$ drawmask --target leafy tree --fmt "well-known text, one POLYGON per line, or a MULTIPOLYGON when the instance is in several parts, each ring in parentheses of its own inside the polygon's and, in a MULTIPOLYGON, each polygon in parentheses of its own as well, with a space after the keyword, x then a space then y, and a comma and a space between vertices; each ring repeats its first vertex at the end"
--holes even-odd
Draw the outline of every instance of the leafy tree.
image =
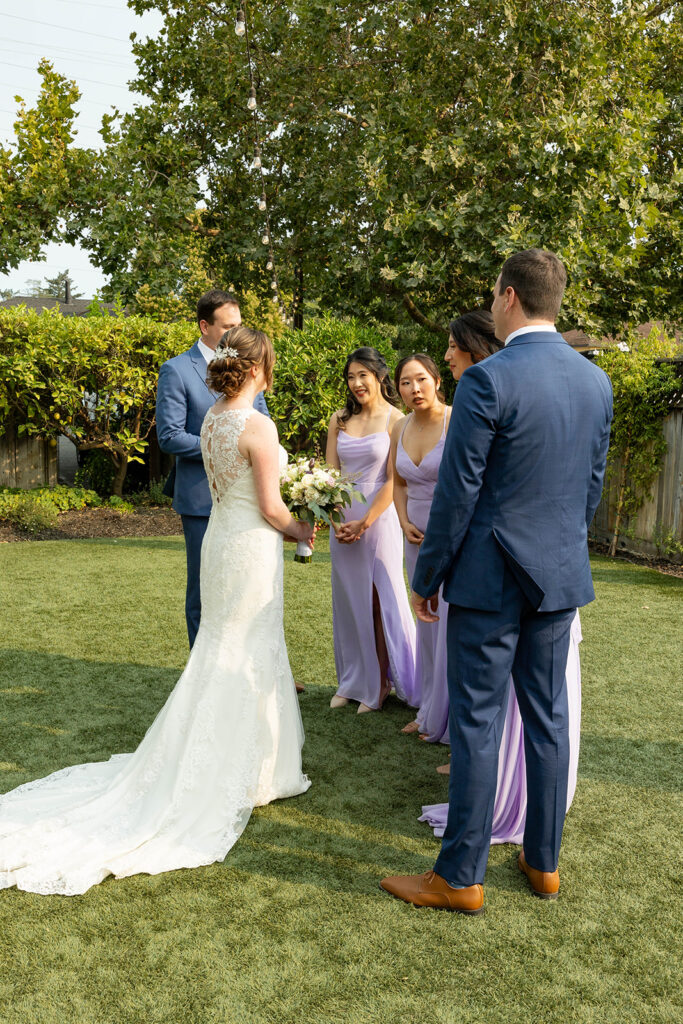
POLYGON ((83 297, 83 292, 77 291, 67 268, 67 270, 61 272, 52 278, 46 277, 43 282, 37 279, 33 279, 26 282, 26 290, 24 294, 37 297, 44 296, 50 296, 63 300, 65 295, 65 288, 68 280, 70 288, 71 299, 83 297))
POLYGON ((61 237, 60 219, 74 211, 81 180, 87 177, 92 163, 92 153, 72 146, 73 138, 74 105, 81 95, 75 85, 54 71, 49 61, 41 60, 37 69, 42 79, 40 94, 34 107, 28 109, 19 96, 19 111, 15 122, 16 144, 8 146, 0 145, 0 273, 15 267, 23 260, 38 258, 45 243, 61 237))
POLYGON ((683 313, 680 130, 680 82, 683 12, 679 4, 605 0, 576 0, 570 4, 537 0, 474 0, 416 5, 400 0, 380 5, 303 0, 249 5, 250 45, 254 57, 264 177, 252 170, 254 119, 245 107, 248 88, 245 40, 234 35, 234 12, 211 0, 131 0, 135 11, 160 10, 165 24, 158 38, 136 42, 137 88, 151 102, 109 124, 100 181, 93 180, 80 227, 95 260, 127 299, 144 283, 154 292, 177 290, 187 262, 188 237, 204 239, 204 265, 214 277, 266 295, 270 284, 262 238, 265 220, 255 203, 265 185, 281 286, 292 296, 292 316, 300 324, 302 311, 329 308, 395 322, 407 315, 440 336, 450 315, 484 301, 503 259, 513 250, 539 244, 556 250, 571 270, 563 323, 601 334, 629 320, 679 319, 683 313))
POLYGON ((607 469, 608 478, 617 478, 617 492, 614 530, 608 554, 615 555, 620 534, 629 518, 635 516, 650 495, 652 486, 660 471, 667 447, 662 428, 663 420, 669 412, 673 395, 680 387, 680 381, 672 365, 658 363, 657 359, 674 355, 676 344, 655 330, 646 340, 634 333, 625 336, 620 343, 599 353, 595 361, 609 376, 612 382, 614 410, 607 469))
POLYGON ((0 310, 0 421, 11 420, 18 424, 18 432, 50 438, 61 434, 71 440, 81 452, 101 450, 114 468, 113 494, 121 496, 128 464, 142 459, 155 418, 155 401, 159 367, 163 361, 188 347, 195 339, 195 330, 187 323, 161 324, 142 317, 64 317, 57 309, 38 313, 21 306, 0 310))

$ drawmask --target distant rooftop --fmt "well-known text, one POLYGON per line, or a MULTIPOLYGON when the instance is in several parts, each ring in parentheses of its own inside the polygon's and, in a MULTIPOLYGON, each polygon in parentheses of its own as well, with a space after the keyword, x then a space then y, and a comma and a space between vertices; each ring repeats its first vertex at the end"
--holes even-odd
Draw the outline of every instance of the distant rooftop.
MULTIPOLYGON (((26 296, 16 295, 0 302, 0 308, 5 308, 23 305, 30 309, 40 311, 57 307, 64 316, 86 316, 94 299, 72 299, 68 302, 56 298, 52 296, 26 296)), ((115 309, 112 303, 99 302, 101 308, 111 312, 115 309)))

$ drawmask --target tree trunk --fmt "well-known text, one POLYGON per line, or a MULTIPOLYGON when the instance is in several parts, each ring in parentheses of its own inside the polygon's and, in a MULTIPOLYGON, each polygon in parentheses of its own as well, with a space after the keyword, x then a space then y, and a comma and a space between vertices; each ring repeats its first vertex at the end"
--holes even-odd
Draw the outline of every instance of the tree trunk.
POLYGON ((619 476, 616 513, 614 529, 608 552, 609 557, 614 557, 616 553, 618 539, 620 534, 621 524, 625 499, 626 483, 626 478, 630 454, 630 445, 628 445, 623 454, 619 476))
POLYGON ((293 304, 293 328, 299 330, 303 329, 304 320, 303 313, 304 291, 304 280, 303 257, 300 253, 297 263, 295 274, 296 281, 293 304))
POLYGON ((126 477, 128 462, 128 457, 125 453, 117 454, 113 454, 113 461, 115 469, 115 474, 112 487, 112 492, 114 496, 122 497, 123 485, 126 477))

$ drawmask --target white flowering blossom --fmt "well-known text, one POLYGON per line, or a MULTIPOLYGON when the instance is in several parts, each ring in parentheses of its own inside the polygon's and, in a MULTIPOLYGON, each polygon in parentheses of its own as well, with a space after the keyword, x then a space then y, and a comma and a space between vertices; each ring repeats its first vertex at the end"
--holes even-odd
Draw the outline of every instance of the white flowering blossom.
POLYGON ((341 509, 350 505, 354 498, 365 500, 355 489, 353 481, 345 477, 335 468, 310 458, 300 457, 283 468, 280 479, 282 498, 292 512, 300 518, 312 523, 322 520, 330 526, 332 521, 341 522, 341 509))

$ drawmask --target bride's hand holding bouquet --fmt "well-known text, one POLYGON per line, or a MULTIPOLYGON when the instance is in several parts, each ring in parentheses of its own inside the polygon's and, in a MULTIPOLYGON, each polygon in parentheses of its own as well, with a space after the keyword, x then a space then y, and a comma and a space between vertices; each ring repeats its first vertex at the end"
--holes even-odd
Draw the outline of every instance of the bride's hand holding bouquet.
MULTIPOLYGON (((313 528, 322 521, 335 530, 342 524, 341 510, 351 505, 353 500, 365 500, 355 488, 353 481, 342 475, 340 471, 328 465, 322 460, 300 457, 284 468, 280 479, 282 499, 292 514, 313 528)), ((295 561, 306 562, 311 561, 312 543, 298 541, 295 561)))

